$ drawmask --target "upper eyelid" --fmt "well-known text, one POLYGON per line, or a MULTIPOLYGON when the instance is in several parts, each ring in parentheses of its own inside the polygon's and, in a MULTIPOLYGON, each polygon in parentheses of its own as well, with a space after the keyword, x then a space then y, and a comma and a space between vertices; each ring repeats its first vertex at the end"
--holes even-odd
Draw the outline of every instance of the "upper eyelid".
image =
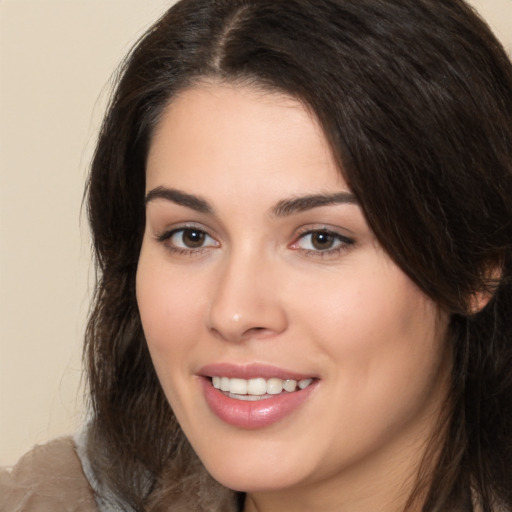
MULTIPOLYGON (((154 234, 159 234, 189 228, 203 231, 213 238, 219 239, 222 230, 222 226, 208 221, 212 219, 205 219, 203 214, 194 215, 172 214, 166 211, 156 211, 149 214, 146 212, 146 219, 148 225, 154 234)), ((156 201, 152 201, 149 205, 158 203, 156 201)))
POLYGON ((180 226, 174 227, 162 230, 162 232, 156 234, 158 239, 167 239, 171 237, 177 233, 181 231, 194 230, 202 232, 211 239, 216 240, 216 237, 212 235, 209 231, 201 227, 194 225, 184 225, 180 226))
POLYGON ((355 242, 353 239, 347 236, 337 232, 329 230, 315 229, 313 230, 309 230, 302 233, 297 236, 292 244, 296 244, 299 240, 309 235, 312 235, 316 233, 326 233, 333 236, 337 238, 342 242, 351 244, 355 242))
POLYGON ((350 229, 343 227, 336 227, 325 224, 320 224, 314 225, 308 224, 310 225, 305 225, 295 230, 295 238, 309 234, 319 232, 326 232, 343 238, 352 240, 355 235, 350 229))
POLYGON ((154 232, 156 232, 158 236, 161 234, 168 234, 176 232, 182 230, 191 229, 195 229, 201 231, 205 233, 213 238, 212 230, 208 228, 199 222, 189 221, 184 222, 178 222, 165 224, 165 227, 160 229, 154 228, 154 232))

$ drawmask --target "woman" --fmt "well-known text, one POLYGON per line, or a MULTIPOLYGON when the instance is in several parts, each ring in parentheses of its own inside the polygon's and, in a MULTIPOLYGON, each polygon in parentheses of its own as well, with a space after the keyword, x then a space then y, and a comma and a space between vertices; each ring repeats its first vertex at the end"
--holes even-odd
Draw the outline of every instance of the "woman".
POLYGON ((512 65, 484 23, 461 0, 333 0, 276 2, 263 0, 182 0, 143 37, 126 62, 99 138, 88 187, 88 206, 100 274, 86 345, 93 416, 76 449, 100 510, 341 510, 424 511, 511 510, 512 364, 512 65))

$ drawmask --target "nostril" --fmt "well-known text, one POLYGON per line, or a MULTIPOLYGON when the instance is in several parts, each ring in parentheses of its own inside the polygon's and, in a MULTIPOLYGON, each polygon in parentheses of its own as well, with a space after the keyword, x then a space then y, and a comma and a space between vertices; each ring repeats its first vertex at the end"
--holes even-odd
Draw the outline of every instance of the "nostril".
POLYGON ((254 327, 249 329, 244 332, 243 337, 247 338, 256 337, 262 339, 260 338, 268 337, 272 336, 272 330, 264 327, 254 327))

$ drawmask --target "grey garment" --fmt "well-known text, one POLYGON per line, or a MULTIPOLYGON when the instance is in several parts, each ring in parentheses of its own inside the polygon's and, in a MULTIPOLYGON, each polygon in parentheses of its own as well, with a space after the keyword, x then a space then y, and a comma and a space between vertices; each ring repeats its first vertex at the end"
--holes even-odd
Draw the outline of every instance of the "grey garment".
MULTIPOLYGON (((243 508, 244 496, 224 487, 213 479, 208 473, 190 447, 190 456, 195 462, 196 470, 181 478, 174 480, 170 478, 169 485, 158 496, 159 504, 155 502, 148 504, 151 511, 156 506, 155 510, 163 510, 161 504, 165 502, 165 509, 174 512, 189 512, 193 510, 199 512, 240 512, 243 508)), ((74 440, 78 457, 81 463, 83 472, 93 492, 99 512, 138 512, 135 509, 121 499, 99 479, 95 475, 87 453, 87 426, 81 432, 74 436, 74 440)), ((146 483, 148 493, 153 486, 154 481, 148 476, 146 483)))
POLYGON ((94 496, 98 507, 98 512, 137 512, 134 508, 120 499, 108 488, 97 480, 86 452, 87 438, 87 426, 82 431, 76 434, 73 439, 76 446, 76 450, 82 466, 83 471, 90 485, 94 492, 94 496))
POLYGON ((50 511, 83 512, 98 512, 97 504, 94 498, 94 493, 85 475, 73 440, 69 437, 62 437, 49 442, 43 445, 37 445, 27 453, 10 469, 0 469, 0 512, 46 512, 50 511))

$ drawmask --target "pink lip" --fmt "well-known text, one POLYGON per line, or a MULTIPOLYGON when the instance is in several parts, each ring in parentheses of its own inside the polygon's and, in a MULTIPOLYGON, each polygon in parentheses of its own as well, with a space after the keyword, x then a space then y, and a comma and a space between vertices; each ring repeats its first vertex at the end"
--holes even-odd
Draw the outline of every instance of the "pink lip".
POLYGON ((235 366, 227 364, 205 366, 201 371, 201 383, 206 402, 212 412, 220 419, 226 423, 242 429, 255 429, 267 427, 289 416, 306 401, 318 383, 317 379, 307 388, 290 393, 286 392, 267 398, 255 401, 246 401, 234 399, 227 396, 221 391, 213 387, 210 377, 217 376, 248 379, 257 377, 301 380, 309 377, 273 367, 253 365, 245 366, 235 366))

